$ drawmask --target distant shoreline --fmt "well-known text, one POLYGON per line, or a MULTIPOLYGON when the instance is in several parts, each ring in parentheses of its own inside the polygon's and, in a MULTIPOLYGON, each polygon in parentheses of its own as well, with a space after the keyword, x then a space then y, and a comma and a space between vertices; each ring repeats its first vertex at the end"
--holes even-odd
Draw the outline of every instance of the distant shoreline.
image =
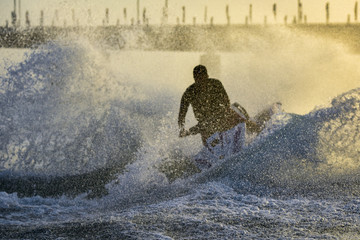
POLYGON ((222 51, 240 51, 247 45, 247 40, 250 36, 262 38, 279 41, 279 37, 276 35, 278 29, 285 29, 312 36, 332 39, 348 46, 351 52, 360 54, 360 24, 307 24, 267 25, 256 24, 248 25, 181 25, 165 25, 151 26, 145 25, 109 26, 87 27, 83 26, 73 27, 55 27, 51 26, 23 28, 0 27, 0 48, 35 48, 44 43, 58 39, 72 39, 80 36, 87 38, 91 41, 99 41, 105 48, 116 49, 130 49, 153 50, 180 51, 207 51, 211 50, 222 51))

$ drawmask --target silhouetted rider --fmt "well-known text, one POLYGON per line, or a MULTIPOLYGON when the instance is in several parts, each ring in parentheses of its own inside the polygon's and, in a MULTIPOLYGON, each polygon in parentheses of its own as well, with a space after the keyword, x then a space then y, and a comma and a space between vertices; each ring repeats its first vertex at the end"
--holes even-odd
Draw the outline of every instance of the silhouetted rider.
POLYGON ((190 135, 200 133, 202 138, 203 144, 206 145, 206 140, 212 135, 217 132, 222 132, 231 129, 239 123, 243 121, 235 111, 231 109, 229 98, 221 82, 216 79, 209 78, 206 67, 202 65, 197 65, 193 71, 193 75, 195 82, 187 88, 182 97, 179 113, 178 122, 180 129, 179 137, 184 137, 190 135), (187 111, 190 104, 191 104, 195 117, 199 123, 187 131, 184 127, 187 111))

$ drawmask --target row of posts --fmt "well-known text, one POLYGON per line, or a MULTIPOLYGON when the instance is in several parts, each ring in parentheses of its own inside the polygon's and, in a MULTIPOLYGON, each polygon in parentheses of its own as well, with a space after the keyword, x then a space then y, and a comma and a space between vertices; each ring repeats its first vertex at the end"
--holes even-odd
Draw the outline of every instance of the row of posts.
MULTIPOLYGON (((14 0, 14 11, 11 12, 11 16, 12 20, 11 22, 14 27, 20 26, 21 18, 21 0, 18 0, 18 10, 16 4, 17 0, 14 0), (17 9, 19 14, 19 18, 17 20, 17 9)), ((301 0, 298 0, 297 6, 298 12, 296 17, 295 15, 292 22, 293 24, 300 23, 307 23, 307 16, 303 14, 303 6, 301 0)), ((162 24, 168 24, 168 0, 165 0, 165 4, 162 10, 163 10, 161 21, 162 24)), ((136 24, 134 18, 131 19, 131 25, 141 24, 140 17, 140 0, 137 0, 137 13, 136 24)), ((252 24, 253 12, 253 7, 251 3, 249 6, 249 14, 245 18, 245 25, 252 24)), ((180 23, 180 19, 181 18, 177 17, 177 24, 186 24, 186 7, 182 5, 182 20, 180 23)), ((325 6, 326 18, 326 24, 329 24, 330 20, 330 5, 328 1, 325 6)), ((142 17, 142 23, 147 25, 149 24, 149 20, 147 16, 146 8, 143 8, 142 17)), ((107 7, 105 10, 105 17, 103 20, 103 26, 109 25, 109 10, 107 7)), ((59 15, 58 10, 55 10, 55 15, 52 22, 52 25, 59 25, 59 15)), ((358 3, 356 0, 354 8, 354 21, 357 22, 358 20, 358 3)), ((226 13, 227 25, 230 25, 230 14, 229 5, 226 5, 225 12, 226 13)), ((75 12, 72 8, 72 17, 73 25, 79 26, 79 19, 76 19, 75 12)), ((277 5, 278 4, 274 3, 272 9, 275 22, 277 22, 277 5)), ((30 27, 30 20, 29 13, 30 12, 26 11, 25 16, 25 23, 27 27, 30 27)), ((42 9, 40 12, 40 26, 44 26, 44 12, 42 9)), ((90 8, 88 10, 88 23, 89 25, 93 24, 92 16, 90 8)), ((205 6, 204 21, 205 24, 208 24, 208 19, 207 6, 205 6)), ((126 8, 123 9, 124 21, 127 25, 127 10, 126 8)), ((284 16, 284 25, 288 24, 288 16, 284 16)), ((212 16, 210 19, 210 25, 214 25, 214 19, 212 16)), ((351 20, 351 16, 349 13, 347 20, 349 24, 351 20)), ((267 25, 267 18, 265 15, 264 20, 264 24, 267 25)), ((193 21, 193 25, 196 25, 196 19, 194 16, 193 21)), ((118 18, 116 25, 120 25, 120 21, 118 18)), ((63 24, 66 28, 66 20, 64 20, 63 24)), ((8 28, 8 21, 6 21, 6 25, 8 28)))

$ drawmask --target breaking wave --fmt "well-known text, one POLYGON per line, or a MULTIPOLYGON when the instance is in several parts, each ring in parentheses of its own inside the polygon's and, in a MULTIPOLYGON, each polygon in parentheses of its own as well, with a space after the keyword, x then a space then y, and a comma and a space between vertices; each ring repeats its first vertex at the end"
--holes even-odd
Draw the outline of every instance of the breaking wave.
POLYGON ((96 49, 85 42, 53 42, 25 54, 24 61, 10 66, 0 78, 1 83, 0 98, 1 109, 0 120, 0 171, 1 191, 16 192, 27 195, 60 195, 67 192, 75 194, 92 189, 109 181, 112 175, 122 171, 125 165, 132 161, 137 150, 141 144, 143 136, 141 129, 145 124, 148 129, 153 125, 158 114, 167 110, 166 106, 158 103, 157 97, 150 96, 145 90, 130 81, 124 76, 118 76, 108 71, 108 55, 102 50, 96 49))
MULTIPOLYGON (((172 111, 178 107, 178 94, 164 87, 150 90, 147 85, 121 74, 117 75, 106 52, 82 41, 78 42, 52 42, 27 53, 25 60, 8 68, 0 77, 1 83, 0 98, 1 102, 0 129, 0 173, 1 191, 27 196, 38 195, 45 196, 78 195, 87 191, 92 196, 102 196, 132 198, 137 194, 140 199, 144 199, 143 193, 159 188, 164 189, 177 185, 182 191, 194 183, 220 180, 236 187, 239 191, 244 188, 243 182, 249 182, 258 186, 284 188, 300 192, 327 189, 331 194, 338 188, 351 194, 359 193, 360 106, 360 89, 354 89, 335 98, 328 107, 319 108, 305 115, 282 113, 274 116, 268 124, 264 132, 251 141, 244 151, 225 160, 214 168, 204 172, 193 171, 175 181, 169 181, 159 167, 163 162, 190 159, 202 148, 196 136, 185 140, 177 138, 176 114, 172 111)), ((126 63, 116 62, 119 68, 126 63)))
POLYGON ((298 193, 311 191, 320 194, 336 195, 360 193, 360 177, 359 173, 360 157, 360 89, 354 89, 333 99, 329 107, 317 109, 305 115, 288 114, 283 120, 283 126, 265 137, 261 137, 240 154, 227 160, 217 168, 213 169, 206 174, 202 179, 211 180, 217 179, 230 180, 232 186, 243 180, 250 181, 261 185, 284 188, 298 193))

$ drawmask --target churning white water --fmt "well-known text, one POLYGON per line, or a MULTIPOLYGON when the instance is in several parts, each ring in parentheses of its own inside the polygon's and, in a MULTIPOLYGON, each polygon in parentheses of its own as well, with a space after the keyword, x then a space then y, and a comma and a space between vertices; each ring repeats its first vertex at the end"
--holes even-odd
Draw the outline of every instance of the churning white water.
MULTIPOLYGON (((221 71, 217 76, 223 83, 232 101, 238 101, 253 115, 265 106, 276 101, 282 102, 285 111, 271 118, 263 133, 250 142, 242 152, 227 159, 212 169, 170 182, 158 168, 164 162, 193 157, 202 148, 199 136, 179 140, 177 129, 177 114, 182 92, 192 83, 192 68, 199 63, 202 52, 169 52, 104 50, 84 40, 52 42, 31 50, 1 49, 0 76, 1 83, 0 94, 0 238, 107 238, 130 239, 288 239, 356 239, 360 238, 360 72, 358 65, 358 56, 347 53, 345 47, 325 40, 305 37, 280 28, 278 36, 287 41, 286 45, 251 36, 242 51, 234 53, 215 53, 221 58, 221 71)), ((186 126, 194 124, 194 118, 189 111, 186 126)))

